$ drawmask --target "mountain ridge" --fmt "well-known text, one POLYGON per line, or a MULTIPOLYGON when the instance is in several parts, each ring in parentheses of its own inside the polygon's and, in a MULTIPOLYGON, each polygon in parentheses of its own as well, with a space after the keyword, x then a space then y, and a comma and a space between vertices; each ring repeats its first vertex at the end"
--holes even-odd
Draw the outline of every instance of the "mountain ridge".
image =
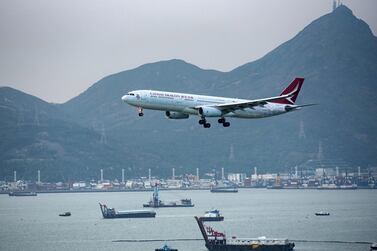
MULTIPOLYGON (((365 167, 377 164, 377 119, 370 114, 377 114, 377 96, 375 90, 377 83, 377 40, 366 23, 354 16, 351 10, 343 5, 332 12, 313 21, 294 37, 259 59, 236 68, 228 72, 222 72, 214 70, 204 70, 196 66, 177 59, 145 64, 133 69, 113 74, 99 80, 84 92, 63 104, 55 105, 62 112, 77 126, 86 130, 92 130, 94 134, 86 139, 95 145, 104 133, 110 143, 115 146, 106 150, 105 155, 98 155, 106 161, 98 161, 88 168, 86 156, 80 160, 76 167, 85 169, 78 175, 83 178, 97 172, 102 167, 115 176, 120 173, 120 168, 126 168, 128 175, 145 174, 150 167, 157 175, 169 175, 171 168, 175 167, 177 173, 195 173, 196 168, 206 171, 223 167, 230 172, 249 172, 256 165, 260 171, 279 171, 288 169, 297 165, 305 168, 307 161, 314 160, 320 163, 348 163, 349 167, 359 165, 365 167), (297 100, 298 104, 319 103, 318 106, 305 108, 298 112, 260 120, 242 120, 230 119, 232 127, 224 129, 212 121, 213 125, 208 131, 199 126, 196 117, 181 121, 172 121, 164 118, 164 112, 146 110, 143 118, 137 117, 136 110, 121 102, 121 96, 129 91, 137 89, 150 89, 245 98, 259 98, 278 95, 295 76, 305 77, 304 86, 297 100), (323 160, 318 157, 319 147, 323 153, 323 160), (116 155, 112 161, 106 155, 116 155), (91 137, 97 138, 97 142, 90 140, 91 137)), ((91 148, 86 148, 86 153, 90 155, 91 148)))

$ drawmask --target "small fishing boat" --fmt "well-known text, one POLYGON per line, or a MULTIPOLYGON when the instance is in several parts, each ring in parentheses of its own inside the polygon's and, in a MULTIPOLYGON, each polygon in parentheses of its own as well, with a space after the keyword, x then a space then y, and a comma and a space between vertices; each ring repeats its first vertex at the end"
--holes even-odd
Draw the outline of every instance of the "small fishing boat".
POLYGON ((318 216, 328 216, 331 214, 329 212, 319 211, 320 212, 316 212, 315 215, 318 216))
POLYGON ((225 218, 221 215, 219 210, 215 209, 214 210, 206 211, 203 217, 198 218, 202 221, 223 221, 224 219, 225 218))
POLYGON ((158 248, 154 250, 156 251, 178 251, 178 249, 175 249, 171 248, 165 244, 162 248, 158 248))
POLYGON ((373 243, 370 247, 370 250, 372 251, 373 250, 377 250, 377 242, 373 243))
POLYGON ((59 216, 66 217, 67 216, 71 216, 71 212, 65 212, 60 214, 59 215, 59 216))

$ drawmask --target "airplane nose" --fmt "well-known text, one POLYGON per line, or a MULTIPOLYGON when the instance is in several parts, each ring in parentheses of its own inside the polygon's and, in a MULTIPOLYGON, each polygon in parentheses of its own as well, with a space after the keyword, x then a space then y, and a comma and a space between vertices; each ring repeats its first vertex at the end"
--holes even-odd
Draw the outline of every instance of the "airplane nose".
POLYGON ((123 103, 124 102, 127 102, 128 95, 124 95, 122 98, 123 103))

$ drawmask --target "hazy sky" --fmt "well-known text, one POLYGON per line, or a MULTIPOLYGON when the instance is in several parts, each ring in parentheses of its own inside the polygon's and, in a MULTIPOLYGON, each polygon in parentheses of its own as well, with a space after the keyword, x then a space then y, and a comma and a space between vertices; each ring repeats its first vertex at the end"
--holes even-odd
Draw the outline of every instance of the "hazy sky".
MULTIPOLYGON (((64 102, 78 95, 100 79, 110 74, 133 68, 146 63, 169 59, 178 58, 206 69, 228 71, 245 63, 258 59, 282 43, 290 39, 315 19, 331 11, 332 7, 332 0, 164 0, 136 0, 132 1, 120 0, 0 0, 0 86, 10 86, 41 98, 47 101, 59 103, 64 102)), ((353 10, 354 14, 368 23, 376 36, 377 32, 377 0, 343 0, 342 2, 353 10)))

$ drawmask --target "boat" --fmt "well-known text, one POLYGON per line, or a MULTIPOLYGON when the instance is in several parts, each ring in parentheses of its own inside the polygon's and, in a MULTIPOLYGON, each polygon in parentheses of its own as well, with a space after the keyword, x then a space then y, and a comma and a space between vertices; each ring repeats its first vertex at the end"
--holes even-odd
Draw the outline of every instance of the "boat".
POLYGON ((195 218, 204 239, 206 248, 210 251, 245 251, 249 250, 268 251, 291 251, 295 248, 295 244, 287 239, 267 239, 266 237, 252 238, 236 238, 238 237, 227 238, 225 234, 221 232, 215 231, 212 227, 206 226, 203 223, 196 215, 195 218))
POLYGON ((220 214, 219 210, 215 209, 214 210, 206 211, 203 217, 198 218, 202 221, 223 221, 224 219, 224 217, 220 214))
POLYGON ((178 251, 178 249, 171 248, 165 244, 162 248, 158 248, 154 250, 156 251, 178 251))
POLYGON ((99 203, 102 214, 104 219, 113 218, 146 218, 155 217, 156 213, 156 212, 148 210, 130 210, 118 211, 113 208, 108 208, 106 205, 99 203))
POLYGON ((372 244, 371 243, 370 250, 372 251, 373 250, 377 250, 377 242, 376 242, 372 244))
POLYGON ((328 216, 331 214, 329 212, 319 211, 320 212, 316 212, 315 215, 318 216, 328 216))
POLYGON ((179 201, 171 201, 165 202, 160 200, 159 197, 159 191, 157 185, 154 188, 154 190, 152 198, 148 203, 144 204, 143 203, 143 207, 150 207, 154 208, 167 207, 194 207, 194 203, 193 205, 191 199, 182 199, 179 201))
POLYGON ((7 195, 12 196, 37 196, 37 193, 36 192, 26 191, 12 191, 7 195))
POLYGON ((237 193, 238 191, 238 189, 234 187, 215 187, 211 188, 210 192, 215 193, 237 193))
POLYGON ((66 217, 67 216, 71 216, 71 212, 65 212, 60 214, 59 215, 59 216, 66 217))

